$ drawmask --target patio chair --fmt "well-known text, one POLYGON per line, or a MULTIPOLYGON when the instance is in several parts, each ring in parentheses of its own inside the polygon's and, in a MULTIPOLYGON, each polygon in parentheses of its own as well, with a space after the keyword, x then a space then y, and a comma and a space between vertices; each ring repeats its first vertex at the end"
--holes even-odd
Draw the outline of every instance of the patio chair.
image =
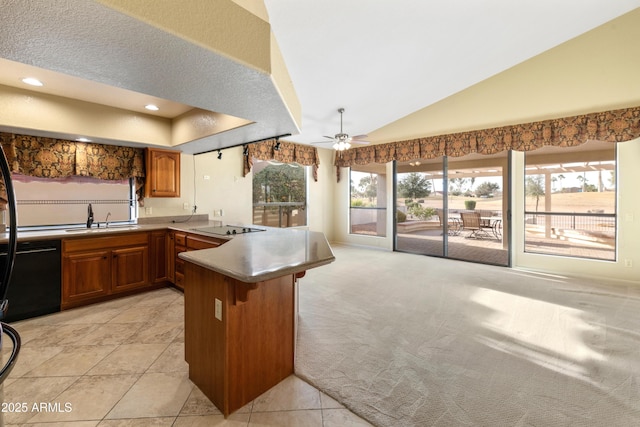
MULTIPOLYGON (((459 219, 454 217, 449 217, 447 223, 448 235, 459 235, 461 228, 462 230, 462 225, 459 219)), ((444 216, 444 212, 440 209, 436 209, 438 217, 440 222, 440 226, 444 229, 444 223, 445 225, 444 216)))
POLYGON ((471 232, 465 237, 469 238, 473 238, 482 239, 490 236, 485 229, 482 223, 481 216, 480 212, 461 212, 462 228, 471 232))

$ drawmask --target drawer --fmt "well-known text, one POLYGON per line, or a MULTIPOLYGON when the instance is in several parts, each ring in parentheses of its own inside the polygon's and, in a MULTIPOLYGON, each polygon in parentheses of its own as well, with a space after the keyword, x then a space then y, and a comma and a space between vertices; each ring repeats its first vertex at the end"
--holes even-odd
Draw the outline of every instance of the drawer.
POLYGON ((187 238, 187 248, 190 250, 195 250, 213 248, 221 245, 222 241, 214 238, 210 238, 198 236, 188 235, 187 238))
POLYGON ((63 253, 112 248, 119 248, 129 246, 143 246, 149 244, 149 232, 133 232, 135 233, 113 235, 100 237, 91 237, 68 239, 63 239, 63 253))
POLYGON ((175 283, 176 287, 180 288, 180 289, 184 290, 184 275, 181 273, 176 272, 175 277, 175 283))
POLYGON ((175 268, 176 276, 178 273, 183 274, 184 274, 184 260, 178 257, 176 257, 175 264, 175 268))
POLYGON ((175 244, 177 245, 186 246, 186 235, 182 233, 176 233, 174 234, 175 240, 175 244))

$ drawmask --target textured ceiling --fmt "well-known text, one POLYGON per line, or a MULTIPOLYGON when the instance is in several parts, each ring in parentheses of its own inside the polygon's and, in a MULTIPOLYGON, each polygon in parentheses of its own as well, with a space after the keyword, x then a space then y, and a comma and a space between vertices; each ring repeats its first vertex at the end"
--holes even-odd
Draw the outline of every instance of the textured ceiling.
POLYGON ((193 142, 180 148, 187 152, 196 152, 228 146, 284 133, 297 133, 298 127, 283 101, 271 75, 242 64, 97 3, 81 0, 61 0, 44 2, 37 0, 19 0, 2 9, 2 24, 0 28, 0 57, 91 81, 169 100, 210 111, 215 111, 250 120, 255 124, 193 142))

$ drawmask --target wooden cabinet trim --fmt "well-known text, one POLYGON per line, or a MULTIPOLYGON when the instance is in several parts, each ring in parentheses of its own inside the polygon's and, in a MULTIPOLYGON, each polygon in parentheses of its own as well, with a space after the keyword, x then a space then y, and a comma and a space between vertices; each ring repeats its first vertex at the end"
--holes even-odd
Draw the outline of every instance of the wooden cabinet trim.
POLYGON ((97 249, 116 248, 135 245, 149 244, 149 232, 142 231, 144 232, 137 232, 107 236, 96 237, 92 236, 83 238, 67 239, 63 239, 62 244, 62 252, 65 253, 92 250, 97 249))
POLYGON ((193 250, 206 249, 215 247, 219 246, 225 242, 222 240, 210 237, 206 237, 198 235, 192 234, 187 234, 186 239, 186 245, 188 249, 193 250))
POLYGON ((181 159, 179 151, 151 148, 147 148, 145 154, 146 173, 145 186, 145 197, 180 197, 180 163, 181 159))
POLYGON ((184 233, 180 233, 176 232, 175 234, 174 232, 175 244, 175 245, 184 246, 186 246, 186 234, 184 233))

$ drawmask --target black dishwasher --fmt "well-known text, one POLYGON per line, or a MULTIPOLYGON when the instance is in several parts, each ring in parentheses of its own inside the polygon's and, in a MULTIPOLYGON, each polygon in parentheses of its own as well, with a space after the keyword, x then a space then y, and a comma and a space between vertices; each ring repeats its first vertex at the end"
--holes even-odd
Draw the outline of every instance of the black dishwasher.
MULTIPOLYGON (((41 241, 18 242, 13 272, 7 294, 8 304, 7 316, 2 321, 11 322, 60 311, 61 299, 61 240, 44 240, 41 241)), ((0 247, 0 270, 4 268, 7 256, 7 245, 3 243, 0 247)))

